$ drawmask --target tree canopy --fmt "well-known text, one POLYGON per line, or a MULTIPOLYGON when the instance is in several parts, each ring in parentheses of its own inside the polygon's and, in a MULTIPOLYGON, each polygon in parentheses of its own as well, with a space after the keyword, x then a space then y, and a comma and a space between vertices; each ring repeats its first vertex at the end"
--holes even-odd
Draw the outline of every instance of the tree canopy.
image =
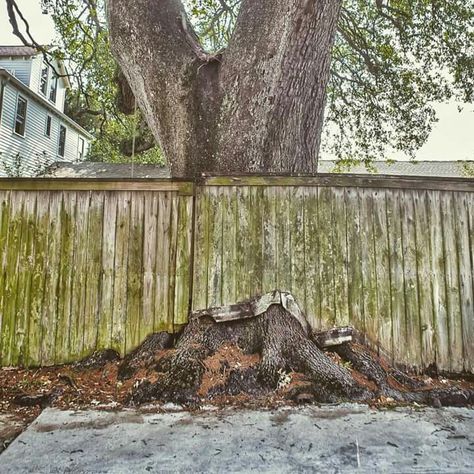
MULTIPOLYGON (((402 151, 411 156, 426 142, 436 117, 433 103, 451 100, 468 103, 473 101, 474 83, 474 1, 414 0, 344 0, 340 16, 332 58, 323 146, 338 157, 342 164, 358 159, 370 163, 373 159, 390 156, 392 150, 402 151)), ((204 45, 213 50, 218 50, 226 46, 233 27, 241 0, 188 0, 187 6, 196 29, 204 45)))
POLYGON ((127 115, 121 112, 117 105, 118 88, 116 79, 118 67, 110 52, 104 1, 84 0, 40 0, 43 13, 52 16, 57 38, 49 45, 41 45, 37 43, 34 35, 35 27, 27 23, 27 12, 22 12, 14 1, 7 0, 7 6, 14 31, 25 43, 33 45, 42 51, 47 59, 52 58, 65 62, 72 88, 68 93, 64 111, 86 129, 94 133, 96 139, 92 144, 89 159, 96 161, 109 161, 116 162, 131 161, 132 141, 136 153, 135 160, 138 162, 163 164, 163 156, 141 116, 140 111, 127 115))
MULTIPOLYGON (((328 87, 323 145, 324 149, 336 155, 342 164, 359 159, 368 163, 375 158, 388 157, 393 150, 402 151, 412 156, 425 143, 436 119, 433 103, 449 100, 470 103, 473 98, 474 70, 474 2, 457 0, 345 0, 339 18, 328 87)), ((134 128, 134 118, 126 117, 117 110, 116 64, 110 52, 104 0, 42 0, 43 9, 52 16, 58 35, 58 42, 48 51, 66 62, 75 86, 69 101, 69 113, 83 125, 98 132, 98 138, 93 153, 97 155, 118 155, 126 148, 134 128)), ((212 54, 226 47, 233 30, 241 0, 185 0, 184 4, 203 46, 212 54)), ((143 149, 152 140, 142 120, 138 119, 143 149)), ((12 9, 21 26, 20 11, 12 9)), ((26 36, 26 41, 31 44, 35 38, 26 36)), ((15 5, 14 0, 7 0, 7 4, 15 5)))

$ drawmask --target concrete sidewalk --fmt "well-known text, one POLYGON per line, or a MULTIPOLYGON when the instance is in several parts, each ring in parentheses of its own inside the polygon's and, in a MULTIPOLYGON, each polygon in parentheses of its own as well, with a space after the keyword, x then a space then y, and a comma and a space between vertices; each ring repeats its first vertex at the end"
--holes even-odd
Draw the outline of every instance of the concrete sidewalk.
POLYGON ((0 473, 125 473, 170 472, 312 472, 442 472, 463 473, 474 472, 474 411, 467 409, 417 409, 407 408, 390 411, 374 411, 362 405, 341 405, 336 406, 285 408, 274 411, 247 411, 233 410, 201 412, 196 414, 181 412, 158 414, 145 414, 137 411, 107 412, 92 411, 74 412, 48 409, 18 438, 0 456, 0 473))

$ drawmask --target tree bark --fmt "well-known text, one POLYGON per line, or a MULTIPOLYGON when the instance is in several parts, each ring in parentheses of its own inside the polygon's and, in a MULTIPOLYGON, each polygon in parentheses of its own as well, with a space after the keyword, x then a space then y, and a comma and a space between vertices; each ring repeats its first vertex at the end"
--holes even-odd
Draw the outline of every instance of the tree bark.
POLYGON ((151 130, 161 145, 174 176, 195 176, 201 169, 214 168, 211 164, 215 123, 218 63, 202 50, 191 28, 180 0, 108 0, 107 5, 112 51, 133 92, 151 130))
POLYGON ((186 17, 180 0, 107 0, 112 50, 153 133, 161 145, 169 163, 173 176, 196 176, 204 172, 315 172, 317 167, 331 54, 341 0, 243 0, 235 30, 227 50, 217 55, 209 55, 202 48, 186 17))

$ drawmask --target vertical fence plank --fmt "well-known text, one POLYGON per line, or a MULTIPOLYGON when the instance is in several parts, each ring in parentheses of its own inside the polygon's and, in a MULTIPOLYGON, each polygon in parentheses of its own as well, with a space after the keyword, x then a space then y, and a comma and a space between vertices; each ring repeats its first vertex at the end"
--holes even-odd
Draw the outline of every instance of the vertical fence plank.
MULTIPOLYGON (((473 295, 474 297, 474 193, 468 193, 466 197, 466 201, 468 214, 469 244, 471 260, 471 267, 472 271, 471 276, 471 282, 473 295)), ((473 332, 468 332, 469 336, 469 345, 467 349, 466 354, 468 357, 468 362, 466 366, 466 370, 468 370, 472 373, 474 373, 474 356, 472 352, 474 343, 473 332)), ((470 331, 474 331, 474 328, 472 328, 473 320, 471 316, 469 324, 470 331)))
POLYGON ((290 233, 289 210, 289 191, 286 187, 281 187, 276 190, 277 194, 276 199, 276 209, 277 239, 276 267, 277 275, 277 286, 280 291, 291 291, 291 267, 290 246, 291 238, 290 233))
POLYGON ((98 338, 97 345, 98 349, 105 349, 111 347, 112 343, 112 333, 114 306, 114 291, 115 249, 117 225, 117 209, 118 201, 116 192, 106 192, 104 198, 104 213, 102 233, 102 247, 101 272, 102 276, 100 309, 98 327, 98 338))
POLYGON ((348 291, 347 284, 348 279, 347 258, 347 237, 346 212, 344 194, 344 188, 334 188, 332 191, 332 209, 333 231, 333 256, 334 278, 335 306, 335 324, 339 326, 349 325, 348 291))
POLYGON ((416 234, 413 197, 411 193, 403 193, 401 201, 401 212, 403 243, 403 257, 406 307, 405 334, 405 362, 414 365, 419 365, 421 362, 421 342, 420 323, 418 289, 417 268, 417 257, 416 234))
POLYGON ((3 283, 3 297, 2 306, 0 310, 3 313, 1 334, 2 338, 1 343, 1 364, 5 366, 12 364, 12 353, 14 344, 15 332, 15 322, 16 316, 15 311, 17 279, 18 274, 17 270, 19 251, 21 244, 21 225, 24 193, 16 193, 11 196, 11 201, 9 209, 10 215, 6 235, 6 247, 8 250, 4 255, 2 269, 4 274, 3 283))
POLYGON ((446 263, 444 239, 443 224, 443 219, 441 211, 441 193, 438 191, 428 191, 430 230, 431 254, 430 270, 431 274, 431 286, 433 305, 433 322, 435 330, 435 355, 436 363, 439 369, 446 371, 450 371, 450 351, 448 321, 449 317, 447 307, 446 282, 446 263))
POLYGON ((126 336, 127 300, 128 268, 128 261, 130 241, 131 200, 131 192, 118 192, 116 232, 115 251, 114 274, 114 291, 113 314, 111 346, 121 354, 125 353, 126 336))
POLYGON ((29 225, 29 215, 32 210, 30 196, 28 192, 23 191, 18 193, 19 207, 20 211, 17 215, 19 220, 18 235, 19 240, 13 251, 17 253, 16 267, 14 269, 14 278, 10 296, 11 302, 12 328, 10 352, 10 365, 23 365, 25 361, 23 357, 26 349, 27 338, 28 316, 27 317, 29 295, 26 288, 29 286, 30 277, 28 259, 29 261, 31 235, 29 225))
POLYGON ((359 195, 360 199, 361 251, 362 272, 364 293, 364 320, 365 324, 364 331, 370 341, 376 342, 378 337, 377 289, 376 284, 377 279, 373 230, 373 215, 374 211, 373 194, 373 189, 359 189, 359 195))
POLYGON ((359 202, 359 197, 356 189, 352 188, 345 188, 346 225, 347 231, 347 257, 348 265, 347 276, 348 296, 349 316, 350 322, 358 331, 363 331, 365 326, 364 319, 363 297, 364 293, 361 256, 361 234, 359 202))
POLYGON ((263 192, 262 215, 262 254, 263 264, 262 287, 262 291, 266 293, 276 289, 278 285, 275 271, 277 258, 276 257, 277 250, 276 245, 277 222, 276 219, 276 191, 275 187, 266 187, 263 192))
POLYGON ((462 334, 464 366, 465 371, 471 370, 474 362, 474 312, 473 293, 472 276, 474 272, 474 268, 471 263, 469 232, 469 196, 465 193, 456 193, 453 200, 456 229, 458 262, 459 262, 459 281, 462 334))
MULTIPOLYGON (((223 213, 222 218, 223 246, 222 273, 223 280, 222 285, 222 296, 223 304, 231 304, 237 301, 236 286, 237 250, 236 251, 237 241, 240 236, 240 231, 237 225, 237 196, 235 187, 229 187, 224 190, 222 198, 223 213)), ((196 220, 200 217, 197 215, 196 220)), ((195 262, 197 256, 195 255, 195 262)))
MULTIPOLYGON (((195 215, 194 249, 193 288, 193 309, 202 309, 207 307, 207 288, 208 284, 207 279, 209 261, 207 253, 207 247, 209 238, 208 217, 208 202, 207 189, 204 187, 198 187, 196 194, 195 215)), ((236 205, 237 197, 235 192, 234 199, 236 205)), ((238 296, 234 293, 234 297, 238 296)), ((230 275, 228 278, 232 278, 230 275)))
MULTIPOLYGON (((236 299, 240 300, 248 298, 249 288, 248 263, 247 253, 248 251, 247 244, 250 234, 250 225, 248 213, 249 204, 248 206, 249 193, 247 187, 236 187, 237 197, 237 210, 236 217, 237 235, 236 256, 237 254, 236 265, 236 273, 234 277, 236 280, 236 299)), ((213 235, 210 231, 209 236, 213 235)))
POLYGON ((177 197, 178 201, 178 220, 177 247, 176 266, 175 273, 176 277, 175 292, 174 325, 180 326, 186 323, 190 306, 190 277, 189 273, 191 270, 191 249, 192 227, 192 200, 187 196, 177 197))
POLYGON ((209 200, 209 220, 208 224, 209 228, 208 255, 209 260, 208 275, 208 306, 213 307, 222 305, 222 259, 223 245, 222 236, 223 214, 223 209, 220 204, 222 197, 222 188, 218 187, 213 187, 208 190, 209 200))
POLYGON ((72 311, 71 324, 69 332, 69 349, 71 357, 75 359, 83 356, 84 326, 85 298, 87 273, 88 235, 87 229, 88 225, 88 218, 90 199, 90 192, 78 192, 76 196, 74 237, 73 279, 72 285, 71 304, 72 311))
POLYGON ((453 199, 453 193, 444 193, 441 201, 442 217, 442 221, 444 233, 445 257, 447 304, 449 318, 448 323, 450 354, 450 370, 457 373, 463 369, 463 349, 462 326, 462 317, 460 303, 460 291, 458 265, 456 227, 455 220, 459 218, 455 214, 455 209, 453 199))
POLYGON ((315 187, 307 187, 305 193, 305 199, 304 203, 305 209, 305 267, 306 272, 304 281, 306 297, 306 315, 312 327, 317 328, 321 328, 320 305, 320 295, 319 290, 320 286, 319 277, 319 247, 318 236, 319 232, 318 215, 318 189, 315 187))
POLYGON ((374 246, 376 270, 377 277, 376 281, 377 293, 378 340, 378 342, 385 352, 391 353, 392 345, 391 293, 390 276, 390 270, 389 239, 387 225, 387 214, 385 190, 380 190, 373 191, 373 207, 374 213, 373 218, 374 246))
POLYGON ((323 327, 329 327, 335 324, 336 315, 335 300, 334 268, 333 261, 333 238, 332 197, 330 188, 323 187, 318 189, 318 214, 319 236, 319 271, 320 293, 321 302, 320 306, 321 310, 321 323, 323 327))
POLYGON ((75 273, 73 268, 75 247, 75 216, 76 196, 76 192, 63 192, 60 216, 61 240, 58 294, 58 311, 57 328, 55 342, 55 362, 62 363, 72 361, 69 350, 70 344, 70 331, 72 323, 71 319, 75 310, 72 306, 72 289, 75 273))
POLYGON ((305 267, 305 191, 303 187, 290 188, 289 203, 290 246, 291 278, 291 290, 302 309, 306 312, 305 275, 306 272, 305 267))
POLYGON ((431 255, 431 248, 430 233, 426 230, 430 228, 429 217, 427 207, 427 191, 414 191, 414 204, 416 227, 417 253, 417 271, 419 298, 420 317, 422 366, 427 367, 436 360, 435 351, 435 338, 433 322, 433 306, 431 282, 432 276, 430 269, 431 255))
POLYGON ((249 297, 262 294, 263 276, 263 253, 262 245, 263 231, 262 227, 263 215, 262 201, 263 197, 263 190, 260 186, 250 188, 247 200, 247 209, 246 213, 249 220, 249 234, 247 240, 246 258, 247 262, 248 274, 247 293, 249 297))
POLYGON ((140 325, 140 341, 144 340, 146 336, 154 331, 155 282, 157 253, 156 252, 157 229, 158 209, 158 193, 145 193, 144 198, 143 243, 143 288, 141 305, 142 317, 140 325))
POLYGON ((134 192, 131 197, 130 222, 128 256, 127 295, 127 299, 125 325, 125 353, 129 352, 139 345, 140 341, 140 328, 142 316, 142 307, 141 303, 142 297, 143 255, 143 249, 144 229, 143 225, 144 213, 144 196, 143 192, 134 192))
POLYGON ((87 273, 85 293, 84 312, 84 328, 83 351, 84 355, 92 353, 96 349, 98 336, 99 322, 100 300, 102 257, 102 236, 104 213, 104 192, 95 192, 91 194, 88 216, 87 259, 87 273))
POLYGON ((157 255, 156 264, 155 301, 154 330, 157 331, 166 330, 173 331, 173 321, 169 319, 169 302, 168 298, 169 288, 169 271, 170 253, 169 240, 171 237, 171 201, 172 197, 171 193, 160 193, 158 203, 158 212, 156 250, 157 255))
POLYGON ((41 362, 42 332, 42 321, 44 298, 44 286, 46 275, 47 250, 49 234, 49 224, 50 220, 49 211, 49 193, 42 193, 37 199, 34 232, 34 256, 33 271, 31 285, 31 309, 28 334, 29 346, 28 366, 39 366, 41 362))
POLYGON ((44 292, 44 300, 42 320, 42 338, 41 365, 52 365, 55 361, 55 351, 56 333, 58 320, 57 305, 57 292, 59 276, 59 258, 60 254, 61 218, 62 193, 58 191, 54 191, 50 193, 48 240, 46 264, 46 272, 44 292))
POLYGON ((12 361, 15 365, 24 366, 28 364, 28 349, 29 345, 28 332, 31 308, 31 286, 33 270, 34 254, 34 234, 35 220, 36 194, 29 192, 25 192, 23 209, 20 253, 18 263, 18 283, 16 295, 17 302, 16 307, 15 336, 15 347, 12 357, 12 361))
POLYGON ((178 202, 176 193, 172 193, 171 204, 170 236, 168 241, 169 249, 168 274, 168 320, 174 332, 174 321, 175 317, 174 310, 175 290, 176 290, 175 286, 176 282, 175 277, 176 268, 177 246, 178 216, 178 202))
POLYGON ((2 364, 3 344, 3 325, 6 320, 6 315, 4 314, 3 307, 6 296, 5 277, 6 277, 5 266, 8 244, 8 231, 11 214, 10 209, 10 191, 0 191, 0 364, 2 364))
POLYGON ((20 320, 24 311, 23 305, 25 296, 21 286, 21 271, 23 256, 26 250, 25 246, 27 243, 27 227, 25 226, 26 216, 27 194, 24 190, 17 193, 17 210, 15 214, 13 229, 15 229, 12 240, 8 246, 12 258, 7 260, 12 263, 7 267, 7 271, 11 276, 6 286, 9 292, 8 297, 8 304, 6 307, 6 315, 10 314, 9 323, 7 326, 9 334, 8 353, 8 365, 18 365, 19 361, 19 355, 18 346, 19 342, 17 328, 23 326, 20 320))
POLYGON ((401 203, 401 198, 399 190, 386 190, 387 214, 387 229, 389 241, 390 277, 391 309, 392 331, 392 345, 391 349, 393 362, 403 362, 405 349, 405 303, 404 280, 402 231, 400 215, 401 203))

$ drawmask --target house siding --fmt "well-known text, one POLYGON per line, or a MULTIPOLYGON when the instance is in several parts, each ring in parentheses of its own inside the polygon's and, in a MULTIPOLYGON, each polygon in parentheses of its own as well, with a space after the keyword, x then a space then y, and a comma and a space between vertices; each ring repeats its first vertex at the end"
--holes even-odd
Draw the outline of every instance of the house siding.
POLYGON ((10 58, 0 58, 0 68, 5 69, 26 85, 30 86, 32 63, 33 62, 32 58, 26 58, 22 57, 10 58))
MULTIPOLYGON (((59 117, 29 96, 18 91, 16 87, 10 83, 6 83, 4 88, 3 107, 0 124, 0 176, 8 176, 7 170, 4 164, 6 162, 7 166, 11 166, 17 153, 21 158, 21 164, 20 171, 22 175, 31 176, 43 171, 45 165, 57 161, 65 161, 72 162, 78 160, 78 144, 80 133, 59 117), (14 126, 17 98, 19 94, 27 99, 27 109, 25 131, 24 138, 14 134, 14 126), (65 152, 64 157, 57 156, 60 124, 67 128, 65 152), (51 131, 51 137, 45 136, 47 115, 52 116, 51 131)), ((86 154, 89 141, 84 137, 86 144, 86 154)))

